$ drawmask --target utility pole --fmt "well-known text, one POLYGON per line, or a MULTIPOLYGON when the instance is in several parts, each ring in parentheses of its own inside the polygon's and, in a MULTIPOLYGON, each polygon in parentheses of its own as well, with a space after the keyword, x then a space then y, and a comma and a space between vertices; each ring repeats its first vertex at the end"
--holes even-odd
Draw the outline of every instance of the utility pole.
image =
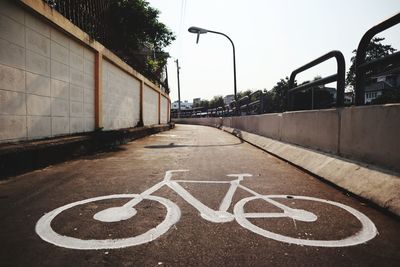
POLYGON ((178 118, 180 118, 181 108, 180 91, 180 76, 179 71, 180 69, 178 59, 175 60, 177 67, 177 73, 178 89, 178 118))

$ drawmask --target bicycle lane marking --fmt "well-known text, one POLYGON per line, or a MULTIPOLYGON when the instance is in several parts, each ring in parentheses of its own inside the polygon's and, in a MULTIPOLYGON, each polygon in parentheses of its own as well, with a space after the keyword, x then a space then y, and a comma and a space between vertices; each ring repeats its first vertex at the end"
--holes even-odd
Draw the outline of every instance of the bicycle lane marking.
MULTIPOLYGON (((277 234, 270 232, 256 226, 246 219, 246 214, 254 216, 254 213, 244 213, 244 206, 247 202, 256 198, 261 198, 271 203, 282 204, 271 199, 273 196, 267 196, 261 195, 246 187, 238 184, 244 177, 250 174, 235 174, 230 176, 238 177, 238 180, 228 181, 204 181, 182 180, 171 180, 173 172, 185 172, 189 170, 171 170, 166 172, 164 180, 151 187, 140 194, 122 194, 97 197, 75 202, 65 205, 50 212, 41 217, 37 223, 35 229, 38 235, 44 240, 55 245, 67 248, 80 249, 112 249, 138 245, 149 242, 159 237, 170 229, 170 227, 179 221, 181 213, 179 207, 171 201, 165 198, 150 195, 165 185, 169 187, 200 212, 201 217, 209 221, 216 223, 222 223, 236 220, 241 226, 259 235, 279 241, 301 245, 328 247, 350 246, 363 243, 375 237, 377 231, 374 224, 365 215, 350 207, 336 202, 309 197, 293 196, 295 198, 322 202, 343 208, 358 219, 362 225, 361 230, 356 234, 343 240, 329 241, 298 239, 277 234), (157 227, 153 228, 142 234, 131 238, 98 240, 86 240, 60 235, 53 230, 51 226, 51 221, 62 212, 73 207, 91 202, 115 198, 131 198, 123 207, 133 207, 144 199, 156 201, 167 207, 167 213, 165 219, 157 227), (223 199, 220 206, 220 210, 214 210, 205 205, 197 199, 181 186, 177 182, 196 183, 225 184, 231 184, 230 188, 223 199), (234 214, 227 212, 225 208, 231 204, 232 197, 238 185, 255 196, 240 200, 234 207, 234 214)), ((108 220, 111 221, 118 221, 133 217, 126 216, 117 212, 114 213, 114 209, 120 208, 115 206, 109 216, 117 216, 108 220)), ((284 209, 281 217, 290 217, 290 214, 284 209)), ((281 198, 283 195, 274 197, 281 198)), ((267 218, 271 216, 264 216, 267 218)))
POLYGON ((277 241, 304 246, 331 247, 343 247, 352 246, 364 243, 374 238, 378 233, 374 224, 367 216, 351 207, 337 202, 316 198, 304 196, 290 196, 294 199, 309 200, 329 204, 343 209, 358 219, 361 224, 361 229, 355 234, 346 238, 338 240, 313 240, 296 238, 274 233, 261 228, 249 221, 248 218, 279 218, 284 217, 291 218, 287 215, 282 217, 285 213, 259 213, 257 216, 256 213, 244 213, 244 207, 247 202, 257 199, 274 198, 281 198, 286 199, 288 195, 258 195, 260 196, 248 197, 240 200, 234 207, 234 212, 237 223, 243 227, 257 234, 277 241))
POLYGON ((114 249, 121 248, 143 244, 154 240, 169 230, 171 226, 179 221, 181 214, 179 207, 176 204, 169 200, 161 197, 151 196, 145 196, 144 199, 156 201, 164 205, 167 209, 167 213, 165 219, 156 227, 151 229, 144 233, 134 237, 117 239, 102 239, 104 240, 95 239, 85 240, 77 238, 61 235, 54 231, 51 226, 51 223, 54 218, 62 212, 73 207, 80 205, 101 200, 123 198, 130 198, 141 197, 136 194, 118 194, 116 195, 110 195, 92 198, 71 203, 58 208, 42 216, 37 223, 35 228, 36 232, 43 240, 60 247, 74 249, 87 250, 110 249, 114 249))

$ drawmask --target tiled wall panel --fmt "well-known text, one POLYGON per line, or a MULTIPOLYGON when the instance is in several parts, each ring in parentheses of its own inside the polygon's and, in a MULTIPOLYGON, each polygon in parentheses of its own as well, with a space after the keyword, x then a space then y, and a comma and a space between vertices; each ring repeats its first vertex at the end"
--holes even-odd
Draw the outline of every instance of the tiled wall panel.
POLYGON ((35 16, 8 1, 0 1, 0 142, 41 138, 69 134, 94 130, 94 53, 35 16))
POLYGON ((111 63, 103 59, 103 72, 102 76, 103 82, 103 87, 102 91, 103 95, 103 121, 104 129, 107 130, 133 127, 137 125, 140 119, 140 82, 111 63))
POLYGON ((144 97, 143 102, 144 100, 143 107, 143 121, 144 125, 154 125, 159 123, 158 118, 158 92, 157 92, 149 87, 149 86, 145 85, 144 88, 144 97))
MULTIPOLYGON (((95 130, 95 52, 72 37, 65 34, 44 20, 11 1, 0 1, 0 142, 7 142, 43 138, 91 131, 95 130)), ((105 130, 110 130, 134 127, 140 122, 140 81, 118 67, 104 59, 102 67, 102 122, 105 130)), ((144 125, 153 125, 159 123, 159 93, 145 84, 144 90, 143 117, 144 125)), ((161 97, 160 119, 163 124, 168 121, 168 99, 161 97)))
POLYGON ((168 107, 168 99, 163 96, 161 97, 160 116, 160 123, 164 124, 168 122, 168 112, 169 114, 168 107))

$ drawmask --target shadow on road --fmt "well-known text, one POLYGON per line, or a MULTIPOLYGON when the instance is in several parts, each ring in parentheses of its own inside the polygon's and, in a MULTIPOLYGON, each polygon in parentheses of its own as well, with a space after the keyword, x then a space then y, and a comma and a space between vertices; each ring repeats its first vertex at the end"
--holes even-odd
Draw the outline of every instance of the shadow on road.
POLYGON ((145 146, 145 148, 154 149, 174 148, 189 147, 219 147, 230 146, 234 146, 242 144, 244 142, 240 142, 240 143, 229 144, 225 144, 207 145, 183 145, 172 143, 164 145, 155 145, 145 146))

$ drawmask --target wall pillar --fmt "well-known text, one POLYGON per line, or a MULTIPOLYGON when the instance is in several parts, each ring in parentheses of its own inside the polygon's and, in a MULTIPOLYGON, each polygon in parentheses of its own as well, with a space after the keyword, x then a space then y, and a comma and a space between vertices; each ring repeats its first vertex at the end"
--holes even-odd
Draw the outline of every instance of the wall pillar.
POLYGON ((102 129, 103 127, 102 105, 102 63, 103 57, 102 55, 98 50, 95 55, 95 74, 94 72, 95 80, 95 129, 102 129))
POLYGON ((161 94, 159 91, 158 96, 158 124, 161 124, 161 94))
POLYGON ((167 100, 167 112, 166 110, 167 114, 167 122, 170 123, 171 122, 170 117, 170 108, 171 104, 170 100, 167 100))
POLYGON ((140 115, 139 126, 144 126, 144 82, 142 79, 140 82, 140 115))

